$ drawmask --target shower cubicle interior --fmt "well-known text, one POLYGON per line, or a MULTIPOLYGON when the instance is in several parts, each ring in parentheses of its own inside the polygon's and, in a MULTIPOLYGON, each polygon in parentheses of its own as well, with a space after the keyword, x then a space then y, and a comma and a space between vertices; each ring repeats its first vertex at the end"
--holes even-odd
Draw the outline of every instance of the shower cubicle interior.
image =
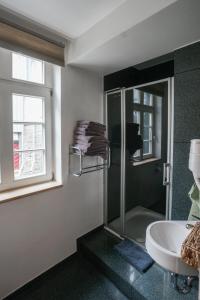
POLYGON ((107 134, 110 142, 111 156, 110 168, 105 173, 105 188, 104 223, 107 228, 122 236, 125 236, 143 245, 144 245, 146 228, 153 221, 170 218, 170 198, 171 192, 172 158, 171 143, 173 131, 173 78, 167 79, 129 88, 116 89, 105 94, 105 120, 107 127, 107 134))

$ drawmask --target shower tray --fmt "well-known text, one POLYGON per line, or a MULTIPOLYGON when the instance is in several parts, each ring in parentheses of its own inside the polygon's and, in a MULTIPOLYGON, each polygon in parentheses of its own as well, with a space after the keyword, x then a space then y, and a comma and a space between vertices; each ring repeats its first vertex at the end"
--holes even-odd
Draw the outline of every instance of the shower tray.
MULTIPOLYGON (((165 216, 163 215, 141 206, 136 206, 136 207, 127 212, 125 216, 125 230, 124 235, 129 238, 132 239, 138 243, 143 246, 145 246, 145 242, 146 230, 149 224, 156 221, 164 220, 165 216)), ((119 233, 120 231, 120 218, 118 218, 109 223, 109 227, 115 231, 119 233)))

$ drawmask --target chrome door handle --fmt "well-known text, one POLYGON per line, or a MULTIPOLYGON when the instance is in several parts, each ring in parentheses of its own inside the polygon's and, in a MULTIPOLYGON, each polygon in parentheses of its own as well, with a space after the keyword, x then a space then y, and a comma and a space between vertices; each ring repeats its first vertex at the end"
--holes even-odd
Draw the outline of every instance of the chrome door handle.
POLYGON ((163 186, 166 186, 170 184, 169 173, 169 171, 170 163, 164 163, 163 166, 163 186))
POLYGON ((108 151, 107 164, 107 168, 110 168, 111 164, 111 150, 109 146, 108 147, 108 151))

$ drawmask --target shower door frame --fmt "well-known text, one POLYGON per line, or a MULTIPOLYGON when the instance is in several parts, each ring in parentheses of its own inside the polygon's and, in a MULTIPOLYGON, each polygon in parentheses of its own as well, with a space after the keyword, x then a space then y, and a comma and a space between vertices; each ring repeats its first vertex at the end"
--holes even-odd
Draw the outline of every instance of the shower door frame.
POLYGON ((108 214, 107 210, 108 206, 107 181, 108 177, 108 171, 106 168, 104 171, 104 226, 107 230, 120 237, 124 237, 125 235, 125 178, 125 158, 126 132, 126 128, 125 124, 126 120, 126 114, 125 91, 129 90, 150 85, 166 82, 168 83, 168 107, 167 126, 168 130, 167 139, 167 163, 169 164, 168 171, 168 180, 169 184, 166 185, 166 209, 165 220, 171 220, 172 202, 172 189, 173 167, 173 152, 174 130, 174 77, 169 77, 167 78, 138 85, 127 88, 119 88, 105 92, 104 101, 104 123, 108 129, 107 106, 108 96, 112 94, 121 93, 121 155, 120 188, 120 230, 118 233, 109 227, 108 220, 108 214))
MULTIPOLYGON (((105 92, 104 101, 104 123, 107 129, 108 127, 108 118, 107 101, 108 95, 111 95, 120 93, 121 95, 120 102, 121 100, 121 156, 120 165, 124 167, 125 159, 125 128, 124 124, 125 120, 125 88, 116 88, 116 89, 105 92)), ((104 181, 103 179, 104 185, 104 226, 107 230, 120 237, 122 234, 121 230, 117 232, 110 228, 108 222, 108 215, 107 211, 108 203, 107 182, 108 176, 108 168, 104 169, 104 181)), ((120 167, 120 217, 119 215, 120 221, 120 230, 121 228, 124 232, 124 214, 122 213, 124 210, 125 198, 124 200, 125 192, 125 181, 124 183, 125 178, 121 175, 124 173, 124 169, 122 172, 122 167, 120 167)), ((108 130, 106 130, 106 136, 108 139, 108 130)))

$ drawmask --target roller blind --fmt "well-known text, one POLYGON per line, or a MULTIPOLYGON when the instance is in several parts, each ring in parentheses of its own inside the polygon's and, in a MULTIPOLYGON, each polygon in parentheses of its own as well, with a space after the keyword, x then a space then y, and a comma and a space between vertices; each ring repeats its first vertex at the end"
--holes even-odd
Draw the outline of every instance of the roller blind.
POLYGON ((59 45, 50 41, 46 40, 31 33, 27 32, 9 24, 0 21, 0 46, 8 49, 14 51, 23 53, 27 55, 41 59, 58 65, 63 66, 65 65, 64 54, 64 49, 65 51, 64 45, 59 45))

